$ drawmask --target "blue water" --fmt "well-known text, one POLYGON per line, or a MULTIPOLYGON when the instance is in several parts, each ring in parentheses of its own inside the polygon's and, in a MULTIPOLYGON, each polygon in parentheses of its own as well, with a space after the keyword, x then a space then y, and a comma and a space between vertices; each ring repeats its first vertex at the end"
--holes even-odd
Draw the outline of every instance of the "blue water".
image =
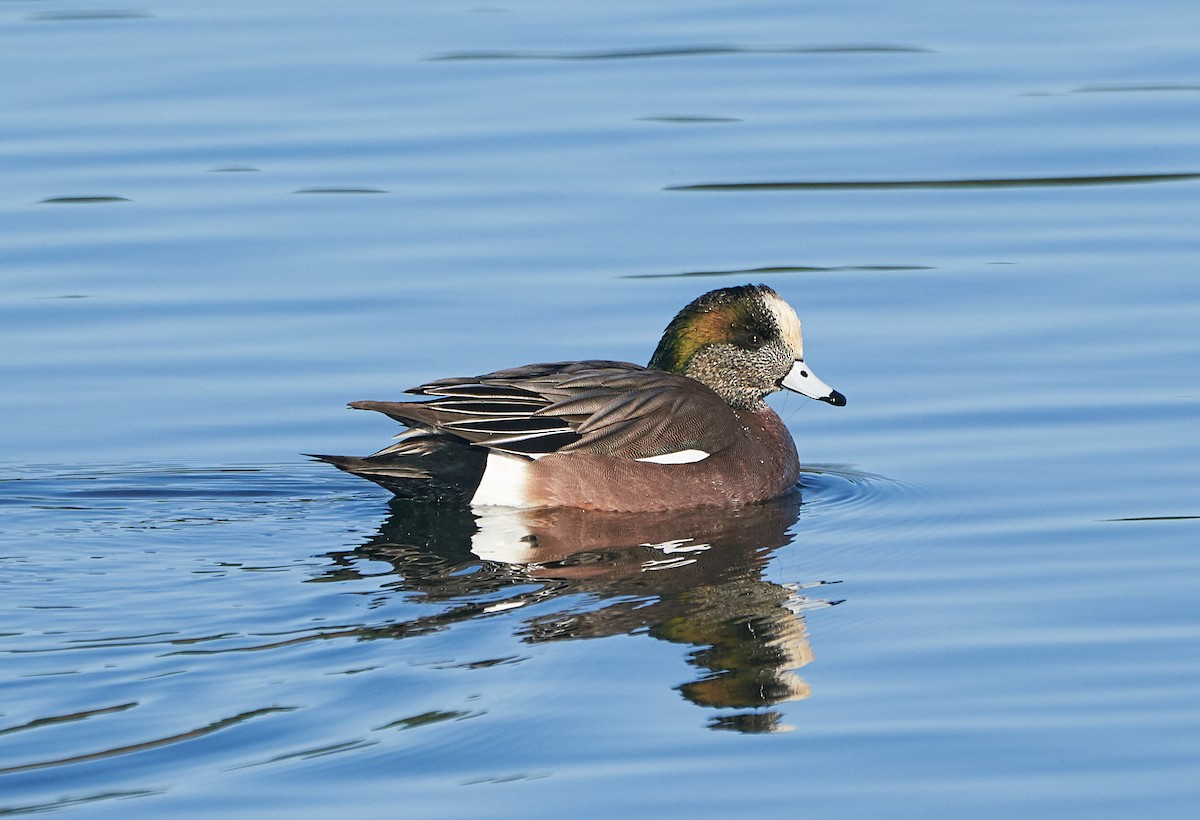
POLYGON ((157 816, 765 816, 821 811, 852 817, 1190 817, 1200 796, 1200 285, 1199 10, 1192 3, 611 3, 472 5, 315 2, 109 5, 9 0, 0 14, 0 615, 0 812, 157 816), (388 419, 345 410, 347 400, 396 398, 419 382, 537 361, 596 357, 645 361, 671 315, 707 288, 766 281, 798 308, 808 360, 850 403, 839 410, 791 396, 775 399, 806 463, 801 496, 749 511, 625 518, 404 509, 374 486, 299 457, 299 452, 371 453, 396 430, 388 419), (556 550, 531 562, 525 534, 556 550))

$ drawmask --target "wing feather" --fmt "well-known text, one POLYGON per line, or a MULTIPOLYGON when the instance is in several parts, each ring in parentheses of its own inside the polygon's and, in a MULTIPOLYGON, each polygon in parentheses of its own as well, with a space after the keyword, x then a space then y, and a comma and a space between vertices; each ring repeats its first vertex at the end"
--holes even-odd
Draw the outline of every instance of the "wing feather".
POLYGON ((410 393, 433 397, 427 401, 391 402, 353 402, 351 407, 379 411, 416 430, 452 436, 475 445, 532 458, 554 452, 592 452, 630 459, 642 459, 692 449, 713 453, 732 442, 736 420, 730 406, 706 386, 688 378, 624 362, 594 360, 533 364, 474 377, 442 379, 413 388, 410 393))

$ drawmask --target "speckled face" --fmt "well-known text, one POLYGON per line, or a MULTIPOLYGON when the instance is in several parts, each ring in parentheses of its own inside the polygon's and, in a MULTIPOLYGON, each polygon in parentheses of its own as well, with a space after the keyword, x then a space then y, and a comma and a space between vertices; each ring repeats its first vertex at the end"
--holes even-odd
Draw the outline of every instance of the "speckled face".
POLYGON ((779 389, 781 381, 789 372, 801 351, 800 325, 795 312, 769 287, 748 285, 712 291, 700 297, 678 314, 668 327, 650 363, 651 367, 685 375, 709 386, 735 408, 754 408, 761 406, 764 396, 779 389))

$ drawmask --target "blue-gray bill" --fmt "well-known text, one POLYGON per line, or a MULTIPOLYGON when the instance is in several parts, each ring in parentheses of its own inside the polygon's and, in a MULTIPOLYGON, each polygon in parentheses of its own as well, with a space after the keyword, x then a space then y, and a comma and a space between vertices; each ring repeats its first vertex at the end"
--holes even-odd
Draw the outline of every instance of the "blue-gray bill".
POLYGON ((803 359, 797 359, 790 370, 780 381, 780 387, 800 394, 813 399, 826 402, 836 406, 846 406, 846 397, 832 388, 816 376, 806 364, 803 359))

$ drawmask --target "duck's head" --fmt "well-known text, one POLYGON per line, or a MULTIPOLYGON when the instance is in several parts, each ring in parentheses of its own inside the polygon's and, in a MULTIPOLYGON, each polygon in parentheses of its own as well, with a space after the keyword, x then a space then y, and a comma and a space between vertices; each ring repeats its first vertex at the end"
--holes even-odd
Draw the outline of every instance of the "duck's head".
POLYGON ((774 290, 764 285, 747 285, 715 290, 701 296, 685 307, 669 324, 648 366, 690 377, 710 387, 736 409, 759 409, 767 395, 780 389, 786 389, 838 406, 846 405, 845 397, 816 377, 804 362, 801 326, 796 313, 774 290))

